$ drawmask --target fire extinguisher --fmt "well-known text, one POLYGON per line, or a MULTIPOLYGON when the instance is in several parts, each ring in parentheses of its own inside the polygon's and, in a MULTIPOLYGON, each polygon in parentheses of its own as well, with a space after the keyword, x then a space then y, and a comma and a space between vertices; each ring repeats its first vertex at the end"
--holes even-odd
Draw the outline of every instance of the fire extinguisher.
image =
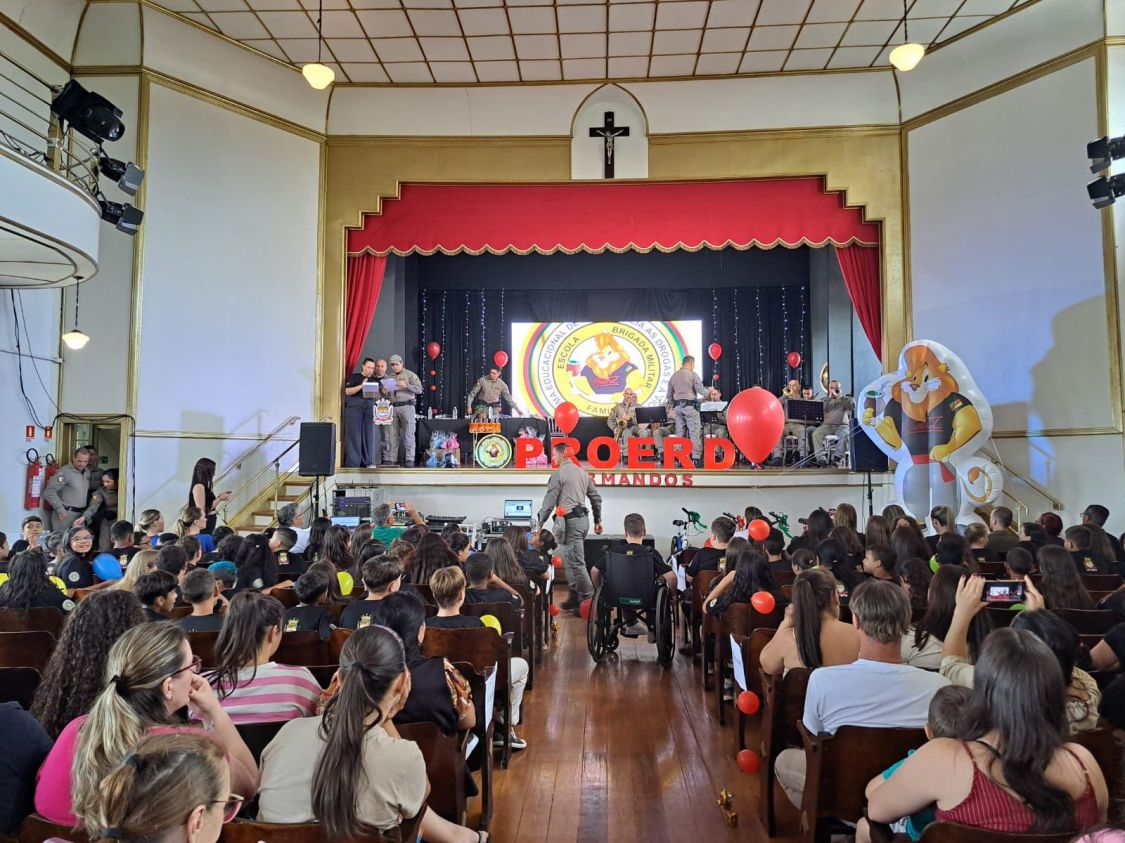
POLYGON ((35 510, 39 509, 42 503, 42 492, 46 485, 59 469, 52 455, 48 454, 41 461, 38 451, 31 447, 25 454, 28 463, 26 471, 24 509, 35 510))

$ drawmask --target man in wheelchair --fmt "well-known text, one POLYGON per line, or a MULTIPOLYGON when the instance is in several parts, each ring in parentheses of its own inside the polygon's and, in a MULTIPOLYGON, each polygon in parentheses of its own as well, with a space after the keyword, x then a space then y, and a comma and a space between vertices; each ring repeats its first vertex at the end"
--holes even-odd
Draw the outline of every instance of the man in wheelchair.
POLYGON ((605 615, 597 625, 612 640, 619 633, 627 637, 647 635, 653 643, 671 622, 671 599, 676 592, 677 582, 675 574, 656 550, 643 544, 647 526, 642 515, 634 513, 624 518, 625 542, 612 545, 602 558, 595 562, 591 571, 597 605, 591 609, 594 614, 605 615), (614 609, 618 609, 617 620, 613 619, 614 609))

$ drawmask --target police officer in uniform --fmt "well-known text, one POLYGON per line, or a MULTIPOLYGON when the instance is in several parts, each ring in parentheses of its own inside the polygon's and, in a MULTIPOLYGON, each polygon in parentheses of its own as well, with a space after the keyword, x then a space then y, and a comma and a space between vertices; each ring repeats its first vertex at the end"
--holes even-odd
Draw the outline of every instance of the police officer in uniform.
POLYGON ((523 414, 522 409, 517 406, 514 401, 507 385, 500 377, 501 371, 499 367, 494 366, 489 369, 489 374, 480 378, 474 385, 467 398, 468 412, 471 416, 474 412, 482 416, 487 415, 487 408, 495 408, 498 415, 502 409, 501 399, 507 402, 515 414, 523 414))
POLYGON ((416 435, 415 408, 416 397, 422 393, 423 389, 421 382, 416 374, 404 368, 404 362, 401 355, 396 354, 390 357, 391 371, 397 382, 397 388, 389 394, 393 413, 393 421, 389 428, 387 463, 397 464, 400 447, 405 444, 405 465, 409 467, 415 465, 416 435))
MULTIPOLYGON (((784 457, 785 439, 791 436, 796 437, 799 443, 799 455, 802 459, 807 452, 808 444, 808 430, 803 422, 789 419, 788 403, 790 399, 799 400, 804 400, 805 389, 801 387, 800 381, 796 379, 791 379, 783 390, 780 400, 784 414, 785 422, 782 434, 771 456, 771 460, 776 460, 779 464, 783 463, 784 457)), ((809 392, 811 398, 811 388, 809 392)))
POLYGON ((560 608, 577 613, 582 601, 593 596, 593 587, 585 564, 584 541, 589 529, 591 510, 596 534, 604 532, 601 522, 601 497, 589 474, 569 458, 568 445, 561 443, 554 447, 554 456, 557 468, 549 479, 543 503, 538 515, 538 529, 550 519, 555 518, 554 534, 558 543, 558 553, 562 558, 571 593, 560 608), (555 515, 560 507, 564 515, 555 515), (588 496, 590 509, 584 505, 588 496))
POLYGON ((695 357, 685 355, 680 369, 672 375, 669 381, 666 403, 670 414, 674 419, 676 437, 684 437, 685 428, 692 444, 692 459, 697 465, 702 457, 702 441, 699 408, 699 398, 711 394, 694 371, 695 357))
POLYGON ((812 431, 812 439, 815 455, 817 459, 831 465, 842 457, 847 428, 844 416, 849 412, 854 413, 855 403, 852 396, 843 394, 839 380, 831 380, 828 385, 828 393, 823 402, 823 423, 812 431), (828 454, 825 450, 825 438, 830 435, 838 436, 834 454, 828 454))
POLYGON ((61 467, 46 486, 42 496, 44 501, 50 505, 52 530, 58 532, 64 531, 73 524, 81 526, 84 522, 82 515, 87 506, 89 487, 89 475, 87 469, 90 454, 84 447, 75 449, 70 463, 61 467))
POLYGON ((372 381, 378 382, 380 375, 385 373, 386 363, 369 358, 364 358, 360 371, 350 374, 343 389, 345 394, 343 415, 344 429, 345 467, 373 467, 378 464, 376 432, 373 417, 374 398, 363 396, 363 384, 372 381), (380 364, 383 371, 379 373, 380 364))

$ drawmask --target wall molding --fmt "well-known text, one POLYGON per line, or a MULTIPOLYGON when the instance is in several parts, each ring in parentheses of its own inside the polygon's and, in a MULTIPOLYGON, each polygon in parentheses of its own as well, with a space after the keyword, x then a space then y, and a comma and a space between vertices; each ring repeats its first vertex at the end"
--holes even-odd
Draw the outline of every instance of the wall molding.
MULTIPOLYGON (((13 19, 0 12, 0 24, 10 30, 28 44, 37 50, 44 56, 68 72, 72 72, 71 62, 61 56, 13 19)), ((75 41, 77 41, 77 29, 76 31, 75 41)))

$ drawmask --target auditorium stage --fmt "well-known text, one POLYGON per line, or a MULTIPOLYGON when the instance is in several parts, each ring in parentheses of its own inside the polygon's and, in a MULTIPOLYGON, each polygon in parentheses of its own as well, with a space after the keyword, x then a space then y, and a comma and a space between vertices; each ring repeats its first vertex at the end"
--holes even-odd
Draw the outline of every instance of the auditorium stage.
MULTIPOLYGON (((834 469, 690 471, 640 471, 589 469, 603 498, 603 519, 607 532, 620 533, 623 516, 634 511, 645 516, 650 534, 656 538, 658 548, 665 552, 676 530, 671 521, 684 519, 683 508, 700 514, 705 524, 723 512, 739 514, 749 505, 788 515, 790 528, 795 535, 802 530, 798 520, 819 505, 829 508, 843 502, 854 505, 864 521, 867 513, 868 475, 834 469)), ((467 524, 502 516, 504 500, 531 499, 537 512, 550 474, 546 469, 436 469, 379 468, 373 469, 341 469, 330 481, 330 488, 371 490, 375 500, 412 502, 423 515, 467 516, 467 524)), ((879 512, 893 498, 893 473, 871 474, 871 489, 874 512, 879 512)), ((703 536, 688 534, 693 543, 701 544, 703 536)))

